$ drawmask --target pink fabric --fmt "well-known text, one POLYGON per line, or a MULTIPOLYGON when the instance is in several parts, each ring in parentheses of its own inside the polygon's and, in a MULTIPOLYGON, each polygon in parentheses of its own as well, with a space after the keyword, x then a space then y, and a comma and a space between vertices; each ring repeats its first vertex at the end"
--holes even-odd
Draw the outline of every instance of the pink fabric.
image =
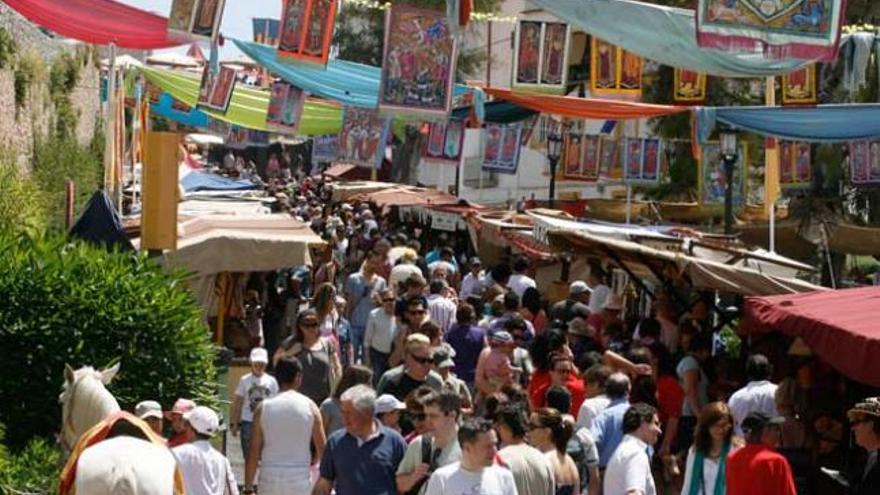
POLYGON ((178 45, 187 41, 170 39, 167 34, 167 18, 110 0, 4 0, 6 4, 34 23, 64 36, 92 44, 107 45, 114 43, 120 48, 143 49, 151 49, 164 48, 178 45))

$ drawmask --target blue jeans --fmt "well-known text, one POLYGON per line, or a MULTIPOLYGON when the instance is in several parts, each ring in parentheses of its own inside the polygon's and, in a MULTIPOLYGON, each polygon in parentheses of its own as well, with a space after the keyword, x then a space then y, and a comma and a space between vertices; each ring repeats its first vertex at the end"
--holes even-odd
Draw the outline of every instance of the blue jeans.
POLYGON ((248 421, 242 421, 240 424, 240 439, 242 450, 243 457, 246 463, 248 458, 250 449, 250 444, 252 428, 252 423, 248 421))
POLYGON ((388 360, 391 354, 384 353, 372 348, 369 349, 373 374, 373 382, 374 388, 378 384, 380 377, 389 369, 388 360))
POLYGON ((349 336, 353 351, 353 357, 354 363, 363 362, 364 354, 364 348, 365 326, 361 326, 351 325, 350 330, 350 334, 349 336))

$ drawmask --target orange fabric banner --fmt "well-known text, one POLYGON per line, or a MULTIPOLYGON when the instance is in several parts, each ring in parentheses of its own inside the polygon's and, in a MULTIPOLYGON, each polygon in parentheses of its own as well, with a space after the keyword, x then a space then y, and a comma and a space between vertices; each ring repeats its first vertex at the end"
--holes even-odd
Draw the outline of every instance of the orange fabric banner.
POLYGON ((563 96, 515 93, 508 89, 494 88, 484 88, 487 94, 529 109, 545 113, 574 118, 614 120, 622 120, 660 117, 689 111, 690 107, 683 106, 661 105, 609 100, 582 98, 563 96))

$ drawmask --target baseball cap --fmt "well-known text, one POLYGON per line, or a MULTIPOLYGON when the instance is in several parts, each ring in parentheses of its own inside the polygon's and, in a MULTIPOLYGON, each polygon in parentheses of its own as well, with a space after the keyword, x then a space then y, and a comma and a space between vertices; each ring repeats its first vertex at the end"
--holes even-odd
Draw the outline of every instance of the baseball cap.
POLYGON ((513 336, 508 332, 503 330, 501 331, 497 331, 491 334, 490 341, 497 343, 513 343, 514 341, 513 336))
POLYGON ((166 411, 165 416, 170 418, 173 414, 184 414, 190 411, 196 407, 196 403, 190 399, 179 398, 174 404, 171 411, 166 411))
POLYGON ((433 359, 434 365, 440 368, 447 368, 454 367, 455 364, 450 353, 445 349, 441 347, 436 349, 433 353, 433 359))
POLYGON ((264 363, 264 364, 268 363, 268 354, 266 349, 261 347, 257 347, 252 349, 250 353, 250 362, 253 363, 264 363))
POLYGON ((220 427, 219 417, 216 412, 209 408, 204 406, 198 406, 183 415, 183 417, 192 427, 196 432, 205 435, 212 435, 219 431, 220 427))
POLYGON ((772 417, 757 411, 749 414, 742 422, 741 427, 744 433, 759 432, 763 431, 768 425, 781 425, 785 423, 785 418, 780 416, 772 417))
POLYGON ((477 265, 482 266, 482 264, 481 259, 475 256, 471 258, 470 263, 471 266, 475 266, 477 265))
POLYGON ((406 404, 400 401, 394 396, 390 394, 382 394, 376 399, 375 410, 375 414, 385 413, 397 410, 402 410, 406 409, 406 404))
POLYGON ((135 415, 140 418, 143 419, 150 417, 161 419, 163 416, 161 405, 157 402, 152 400, 146 400, 137 404, 135 408, 135 415))
POLYGON ((569 291, 570 295, 578 295, 582 294, 586 292, 592 293, 592 290, 584 281, 578 280, 571 283, 569 287, 569 291))

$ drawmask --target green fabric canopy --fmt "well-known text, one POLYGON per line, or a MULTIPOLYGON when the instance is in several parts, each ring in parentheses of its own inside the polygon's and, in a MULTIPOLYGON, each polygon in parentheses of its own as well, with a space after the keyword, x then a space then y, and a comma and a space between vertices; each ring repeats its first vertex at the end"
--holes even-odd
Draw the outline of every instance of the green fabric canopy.
MULTIPOLYGON (((234 90, 228 110, 225 114, 212 110, 199 108, 211 117, 232 124, 256 130, 267 130, 265 123, 269 100, 269 92, 255 89, 247 88, 237 85, 234 90)), ((342 120, 342 108, 335 104, 311 99, 307 99, 297 134, 308 136, 336 134, 340 131, 342 120)), ((200 83, 198 75, 144 67, 140 69, 146 78, 176 99, 186 104, 194 107, 197 101, 200 83)))

